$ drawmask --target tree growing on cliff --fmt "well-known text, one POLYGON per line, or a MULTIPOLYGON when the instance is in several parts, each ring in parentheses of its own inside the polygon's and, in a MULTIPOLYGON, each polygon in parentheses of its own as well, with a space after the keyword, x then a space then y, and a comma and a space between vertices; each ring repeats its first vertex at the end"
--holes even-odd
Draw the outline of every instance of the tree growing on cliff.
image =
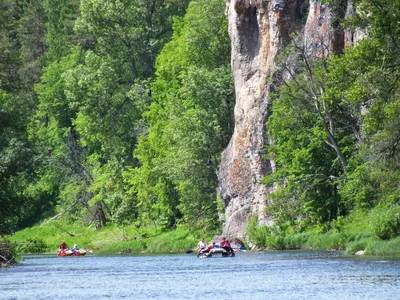
POLYGON ((363 117, 363 135, 365 142, 363 149, 359 153, 356 163, 343 188, 342 193, 349 205, 365 209, 369 209, 377 205, 385 206, 394 204, 398 205, 398 186, 396 182, 399 175, 399 150, 398 146, 400 139, 399 113, 400 63, 400 15, 396 12, 400 11, 400 1, 390 0, 360 0, 355 2, 359 11, 363 12, 348 21, 352 28, 361 27, 368 33, 368 37, 360 42, 355 48, 349 51, 355 59, 346 61, 358 70, 360 65, 367 66, 360 74, 359 85, 368 93, 370 100, 365 103, 365 113, 363 117))
POLYGON ((283 220, 305 219, 314 223, 324 223, 333 219, 343 212, 344 208, 341 203, 338 188, 339 180, 348 170, 348 162, 362 142, 360 131, 360 103, 354 103, 346 97, 345 92, 356 79, 338 57, 332 56, 327 59, 307 57, 304 50, 299 53, 300 62, 297 75, 288 68, 284 68, 284 72, 288 72, 289 80, 281 80, 282 87, 278 91, 268 123, 269 132, 274 142, 267 150, 276 161, 278 171, 267 176, 266 182, 270 184, 280 180, 284 182, 285 188, 271 195, 274 205, 269 209, 275 216, 281 215, 283 220), (281 208, 287 205, 287 209, 281 208))
POLYGON ((310 60, 301 52, 303 64, 294 74, 287 68, 289 80, 282 81, 282 87, 278 89, 272 115, 268 122, 268 127, 275 144, 268 148, 268 152, 277 162, 278 171, 265 178, 268 185, 279 181, 285 187, 272 194, 271 198, 274 203, 269 209, 281 224, 287 222, 294 224, 324 224, 340 215, 345 215, 357 208, 364 209, 379 205, 391 205, 396 202, 397 192, 392 180, 398 176, 397 145, 399 140, 398 119, 398 96, 399 78, 398 74, 399 56, 398 37, 399 17, 392 11, 398 11, 398 1, 365 1, 356 1, 357 9, 366 12, 347 22, 356 26, 365 26, 368 32, 368 37, 358 42, 356 47, 347 50, 340 56, 333 55, 326 59, 316 58, 310 60))

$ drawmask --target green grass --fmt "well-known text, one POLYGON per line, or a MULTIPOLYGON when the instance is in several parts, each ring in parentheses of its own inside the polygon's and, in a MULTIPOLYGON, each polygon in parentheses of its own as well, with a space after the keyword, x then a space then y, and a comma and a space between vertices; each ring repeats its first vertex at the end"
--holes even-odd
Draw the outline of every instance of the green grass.
POLYGON ((380 238, 373 232, 363 232, 353 233, 347 236, 344 232, 331 231, 324 233, 317 232, 314 230, 299 233, 289 234, 282 239, 281 235, 265 237, 266 244, 263 245, 268 249, 274 249, 278 250, 289 249, 318 250, 345 250, 346 254, 351 255, 355 254, 358 250, 365 250, 365 255, 378 256, 387 256, 400 257, 400 237, 385 241, 380 238))
POLYGON ((284 239, 285 249, 296 249, 319 250, 340 250, 344 249, 346 238, 344 235, 338 232, 333 232, 321 233, 312 231, 300 233, 287 235, 284 239))
POLYGON ((149 240, 147 246, 149 252, 177 252, 181 250, 189 249, 194 248, 197 244, 201 236, 197 232, 194 236, 189 230, 185 229, 186 230, 180 230, 168 232, 150 239, 149 240))
POLYGON ((377 241, 370 243, 366 249, 366 250, 365 254, 368 255, 379 256, 400 257, 400 237, 387 241, 377 241))
POLYGON ((307 228, 301 232, 297 231, 296 226, 290 223, 281 225, 263 226, 258 225, 257 219, 250 219, 247 230, 250 239, 252 243, 261 248, 281 250, 286 249, 327 250, 346 250, 347 254, 351 255, 360 250, 365 250, 365 255, 386 256, 400 256, 400 206, 391 204, 383 204, 377 206, 370 210, 360 209, 354 210, 351 214, 346 217, 341 217, 329 224, 319 225, 307 228), (327 227, 331 230, 326 231, 327 227))
MULTIPOLYGON (((204 236, 208 242, 216 232, 205 233, 183 226, 175 230, 163 232, 153 227, 139 228, 132 226, 119 227, 110 223, 97 231, 92 225, 88 227, 78 222, 71 223, 64 220, 52 220, 18 232, 8 239, 17 244, 19 253, 55 253, 63 239, 71 247, 75 244, 84 249, 90 248, 99 253, 158 253, 181 252, 195 248, 199 239, 204 236)), ((282 230, 278 227, 257 226, 256 220, 249 221, 249 237, 254 239, 257 246, 273 249, 341 250, 345 249, 347 254, 353 254, 360 250, 366 250, 366 255, 385 256, 400 256, 400 237, 394 237, 398 233, 399 213, 398 207, 380 207, 371 212, 358 211, 351 215, 348 219, 337 222, 331 231, 323 232, 320 227, 310 228, 306 231, 299 233, 288 227, 282 230)))
POLYGON ((361 233, 356 233, 349 236, 346 242, 346 253, 349 254, 354 254, 358 251, 368 249, 369 245, 379 240, 377 236, 372 233, 366 232, 359 232, 361 233))
MULTIPOLYGON (((13 235, 10 240, 18 245, 18 250, 23 253, 55 253, 63 240, 71 247, 75 244, 84 249, 91 248, 97 253, 154 253, 183 252, 189 249, 195 248, 199 240, 204 234, 204 232, 193 230, 187 227, 181 227, 171 231, 163 232, 157 231, 153 228, 137 228, 133 226, 119 227, 114 224, 108 224, 99 230, 95 230, 94 226, 85 227, 78 223, 71 223, 61 220, 52 220, 18 232, 13 235)), ((206 240, 210 240, 215 232, 211 232, 205 235, 206 240)))
POLYGON ((298 249, 305 248, 306 245, 310 235, 309 233, 299 233, 297 234, 291 234, 285 237, 285 242, 287 250, 288 249, 298 249))
POLYGON ((129 240, 131 241, 112 242, 114 243, 105 244, 96 252, 105 253, 137 253, 145 251, 145 248, 144 248, 142 243, 136 240, 129 240))
POLYGON ((95 244, 96 240, 102 233, 96 232, 93 227, 85 228, 78 225, 61 222, 55 223, 56 221, 40 225, 17 232, 10 239, 10 240, 19 244, 19 250, 23 252, 55 252, 58 248, 62 240, 65 240, 67 244, 71 247, 75 244, 80 245, 85 248, 96 248, 95 244), (29 247, 26 247, 26 244, 34 244, 34 242, 43 244, 42 249, 34 251, 29 251, 29 247))
MULTIPOLYGON (((182 228, 171 231, 162 233, 156 236, 123 241, 113 242, 103 246, 99 250, 99 252, 135 253, 158 253, 183 252, 189 249, 195 248, 201 236, 201 233, 197 231, 191 231, 185 228, 182 228)), ((212 235, 207 235, 210 240, 212 235)))

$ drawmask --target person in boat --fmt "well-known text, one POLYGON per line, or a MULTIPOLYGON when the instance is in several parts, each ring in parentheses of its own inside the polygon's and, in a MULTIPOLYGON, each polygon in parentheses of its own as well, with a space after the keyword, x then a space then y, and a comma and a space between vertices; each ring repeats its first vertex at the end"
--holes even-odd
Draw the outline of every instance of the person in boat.
POLYGON ((220 245, 222 248, 225 247, 226 241, 225 237, 222 237, 222 239, 220 243, 220 245))
POLYGON ((232 248, 230 243, 229 240, 226 240, 224 249, 230 254, 232 254, 234 251, 232 248))
POLYGON ((73 252, 79 251, 79 249, 75 243, 72 249, 73 252))
POLYGON ((227 241, 224 236, 220 242, 220 246, 227 251, 228 254, 230 254, 234 252, 228 239, 227 241))
POLYGON ((69 246, 65 243, 65 240, 63 240, 59 247, 60 250, 63 251, 69 250, 69 246))
POLYGON ((199 242, 197 246, 198 252, 198 254, 202 253, 207 247, 207 243, 205 241, 204 236, 199 242))
POLYGON ((200 252, 201 253, 209 253, 212 249, 216 247, 216 245, 215 241, 214 241, 210 243, 207 248, 200 252))

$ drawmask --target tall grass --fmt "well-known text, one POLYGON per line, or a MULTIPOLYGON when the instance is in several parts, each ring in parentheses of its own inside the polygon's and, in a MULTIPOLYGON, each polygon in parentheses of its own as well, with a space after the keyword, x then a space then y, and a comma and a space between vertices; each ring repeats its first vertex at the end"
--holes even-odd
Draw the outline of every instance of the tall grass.
POLYGON ((261 248, 274 249, 302 249, 325 250, 346 250, 346 254, 354 254, 360 250, 366 250, 365 253, 369 255, 379 255, 400 256, 400 243, 399 239, 400 231, 400 205, 380 205, 368 211, 360 209, 355 211, 346 218, 342 218, 332 223, 328 232, 322 226, 309 227, 306 231, 299 232, 292 226, 261 226, 257 224, 257 219, 253 218, 249 221, 247 232, 252 243, 261 248))
POLYGON ((387 241, 376 241, 370 244, 367 249, 365 254, 367 255, 382 256, 388 256, 399 257, 400 255, 400 237, 387 241))
POLYGON ((371 244, 379 240, 377 236, 372 233, 368 232, 361 232, 357 233, 354 233, 347 238, 346 245, 346 253, 349 254, 354 254, 358 251, 367 249, 371 244))
POLYGON ((255 215, 254 217, 250 218, 247 227, 247 233, 251 242, 257 246, 266 246, 267 243, 266 240, 269 233, 267 226, 262 226, 258 225, 258 219, 255 215))

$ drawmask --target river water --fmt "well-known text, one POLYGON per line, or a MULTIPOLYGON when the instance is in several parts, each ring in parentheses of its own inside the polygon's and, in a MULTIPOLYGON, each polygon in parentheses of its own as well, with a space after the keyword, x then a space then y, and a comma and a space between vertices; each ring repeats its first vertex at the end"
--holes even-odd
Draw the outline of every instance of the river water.
POLYGON ((35 255, 25 256, 23 262, 12 268, 0 269, 0 299, 189 299, 328 299, 400 299, 400 260, 381 258, 351 257, 344 255, 340 252, 314 252, 289 251, 260 253, 239 252, 236 257, 230 258, 214 257, 206 259, 199 259, 193 254, 145 255, 114 255, 102 256, 96 254, 78 257, 58 257, 54 255, 35 255))

